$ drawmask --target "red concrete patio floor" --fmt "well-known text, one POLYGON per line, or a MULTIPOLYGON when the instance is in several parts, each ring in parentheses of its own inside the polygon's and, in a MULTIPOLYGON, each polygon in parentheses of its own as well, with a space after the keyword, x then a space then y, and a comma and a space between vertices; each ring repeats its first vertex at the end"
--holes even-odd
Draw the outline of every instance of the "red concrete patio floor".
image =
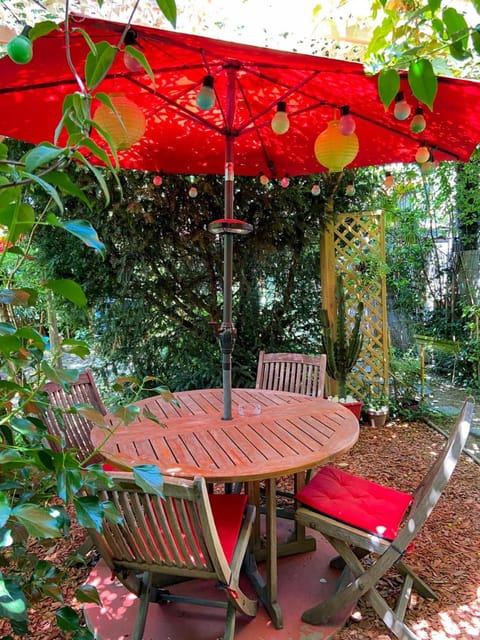
MULTIPOLYGON (((329 568, 328 562, 335 554, 334 549, 316 534, 317 551, 278 559, 279 602, 283 612, 284 627, 280 631, 274 628, 264 608, 260 603, 257 616, 253 620, 237 613, 236 640, 325 640, 335 637, 335 633, 343 626, 346 615, 330 626, 312 626, 301 621, 301 613, 330 594, 334 589, 339 573, 329 568)), ((225 610, 174 602, 168 604, 150 605, 145 632, 143 640, 217 640, 221 638, 224 630, 225 610)), ((100 562, 91 572, 88 583, 96 586, 102 601, 102 607, 92 604, 85 605, 86 620, 97 640, 130 640, 137 607, 136 598, 117 581, 111 581, 110 572, 104 563, 100 562)), ((205 581, 192 580, 172 587, 172 593, 195 593, 204 597, 215 597, 214 588, 205 581)), ((242 577, 242 588, 252 597, 253 591, 247 579, 242 577)), ((292 526, 292 522, 283 520, 281 528, 284 536, 292 526)), ((259 569, 263 574, 263 563, 259 563, 259 569)))

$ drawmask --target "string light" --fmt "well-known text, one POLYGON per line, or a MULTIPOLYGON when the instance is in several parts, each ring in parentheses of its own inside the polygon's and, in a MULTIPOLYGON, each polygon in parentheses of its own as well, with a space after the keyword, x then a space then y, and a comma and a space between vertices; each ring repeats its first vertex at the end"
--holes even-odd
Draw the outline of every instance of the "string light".
POLYGON ((419 133, 423 132, 426 127, 426 121, 424 116, 424 112, 422 107, 417 107, 415 111, 415 115, 412 119, 410 126, 411 131, 415 133, 419 133))
POLYGON ((389 189, 389 188, 393 187, 395 180, 394 182, 394 178, 391 172, 389 171, 387 171, 385 175, 384 184, 385 188, 389 189))
POLYGON ((213 107, 215 100, 215 95, 213 87, 214 85, 214 79, 212 75, 208 75, 204 78, 202 87, 198 94, 196 98, 196 103, 198 107, 202 110, 208 110, 213 107))
POLYGON ((269 183, 269 179, 268 176, 262 173, 261 173, 259 177, 259 180, 261 184, 265 186, 266 185, 269 183))
POLYGON ((339 122, 339 130, 342 135, 349 135, 355 132, 356 124, 355 120, 351 114, 349 106, 344 106, 340 108, 341 116, 339 122))
POLYGON ((25 26, 21 34, 9 41, 6 48, 7 54, 12 61, 18 64, 27 64, 32 60, 33 54, 33 49, 32 42, 28 36, 28 33, 31 27, 25 26))
POLYGON ((422 143, 417 150, 416 154, 415 155, 415 159, 417 163, 422 164, 428 161, 430 157, 430 150, 425 145, 425 143, 422 143))
POLYGON ((411 112, 411 108, 405 99, 403 92, 399 91, 396 96, 395 101, 394 114, 395 118, 401 121, 405 120, 409 117, 411 112))
POLYGON ((286 112, 286 102, 279 101, 277 105, 277 111, 272 119, 271 124, 272 129, 276 134, 281 135, 287 132, 289 128, 290 124, 289 119, 286 112))

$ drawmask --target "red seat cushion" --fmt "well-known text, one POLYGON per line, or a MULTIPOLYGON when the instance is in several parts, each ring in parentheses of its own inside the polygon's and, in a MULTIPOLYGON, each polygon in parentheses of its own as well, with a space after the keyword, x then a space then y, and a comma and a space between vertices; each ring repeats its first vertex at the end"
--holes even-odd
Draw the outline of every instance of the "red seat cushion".
POLYGON ((413 499, 411 495, 388 487, 383 486, 333 467, 326 467, 322 468, 304 488, 296 494, 296 499, 304 505, 336 520, 388 540, 394 539, 404 516, 413 499))
POLYGON ((235 547, 243 521, 243 517, 247 501, 247 494, 240 494, 233 493, 229 494, 209 494, 210 503, 217 530, 227 561, 230 563, 232 558, 235 547))

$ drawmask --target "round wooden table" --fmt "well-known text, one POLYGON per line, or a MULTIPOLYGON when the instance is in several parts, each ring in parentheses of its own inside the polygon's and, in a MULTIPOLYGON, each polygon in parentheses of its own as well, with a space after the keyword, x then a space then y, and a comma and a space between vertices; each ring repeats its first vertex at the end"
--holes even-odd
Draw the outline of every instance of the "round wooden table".
MULTIPOLYGON (((285 392, 253 389, 232 389, 232 420, 223 420, 223 393, 221 389, 207 389, 174 393, 175 403, 165 401, 160 395, 136 403, 141 410, 139 418, 126 427, 113 415, 106 416, 108 429, 96 427, 92 430, 92 441, 110 463, 121 465, 155 464, 164 474, 184 477, 203 476, 209 482, 246 482, 253 500, 258 502, 258 482, 265 479, 266 509, 266 583, 251 562, 249 574, 260 598, 268 610, 276 627, 282 628, 282 614, 277 599, 277 573, 276 478, 310 469, 350 449, 357 440, 359 432, 358 421, 349 409, 324 399, 285 392), (153 414, 162 424, 158 424, 147 416, 153 414), (246 415, 239 415, 239 409, 243 404, 246 415), (259 406, 260 413, 246 416, 254 411, 259 406)), ((298 531, 297 536, 288 549, 281 549, 282 555, 312 549, 306 542, 304 531, 298 531)), ((258 523, 255 539, 258 547, 260 537, 258 523)))

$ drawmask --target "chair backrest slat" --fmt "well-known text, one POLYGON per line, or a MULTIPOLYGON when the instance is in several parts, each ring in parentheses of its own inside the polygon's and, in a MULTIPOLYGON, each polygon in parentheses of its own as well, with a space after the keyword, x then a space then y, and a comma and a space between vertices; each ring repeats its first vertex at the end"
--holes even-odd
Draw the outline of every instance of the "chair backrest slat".
POLYGON ((259 355, 256 383, 256 388, 297 393, 319 397, 323 396, 324 391, 326 364, 326 355, 313 356, 296 353, 266 353, 262 350, 259 355))
POLYGON ((90 533, 111 569, 123 568, 138 570, 155 570, 167 573, 197 577, 211 577, 217 575, 228 583, 230 569, 218 536, 210 505, 206 484, 202 477, 191 480, 164 477, 163 498, 137 487, 131 474, 113 472, 114 488, 103 488, 99 493, 102 500, 111 500, 123 516, 123 523, 105 522, 102 534, 92 529, 90 533))
MULTIPOLYGON (((91 406, 102 414, 106 415, 106 410, 97 388, 91 370, 81 374, 76 381, 69 384, 68 391, 64 390, 61 385, 54 383, 47 383, 42 389, 48 394, 51 406, 47 408, 44 414, 44 419, 49 433, 64 441, 67 448, 76 448, 79 452, 79 456, 82 460, 88 458, 93 450, 90 434, 93 424, 85 417, 79 413, 69 413, 70 407, 81 404, 86 404, 91 406)), ((61 448, 52 441, 52 448, 59 449, 61 448)), ((99 458, 91 461, 100 461, 100 456, 99 458)))

